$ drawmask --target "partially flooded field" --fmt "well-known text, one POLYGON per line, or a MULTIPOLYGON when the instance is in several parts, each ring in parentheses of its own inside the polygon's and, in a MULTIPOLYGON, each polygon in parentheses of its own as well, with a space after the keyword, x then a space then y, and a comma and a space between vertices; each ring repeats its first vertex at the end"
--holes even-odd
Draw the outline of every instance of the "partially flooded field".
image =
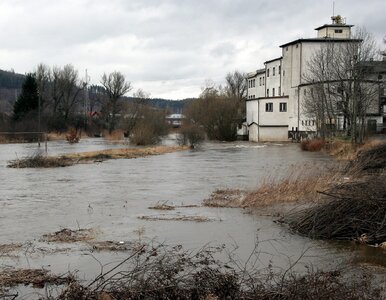
MULTIPOLYGON (((218 246, 225 245, 242 262, 247 261, 253 251, 257 254, 256 267, 262 269, 269 267, 285 270, 297 262, 293 268, 302 273, 306 264, 327 270, 342 264, 352 263, 358 265, 362 263, 385 267, 384 254, 377 249, 377 255, 346 244, 311 240, 292 233, 283 226, 274 222, 275 218, 271 215, 252 213, 248 210, 216 207, 203 207, 201 202, 217 189, 253 189, 266 177, 277 178, 305 165, 315 169, 329 167, 332 158, 319 153, 300 152, 297 144, 253 144, 245 142, 230 143, 205 143, 201 148, 133 159, 110 160, 92 164, 75 165, 65 168, 33 169, 7 169, 7 161, 35 153, 36 145, 28 144, 0 145, 0 227, 0 256, 2 268, 35 269, 45 268, 55 274, 64 274, 69 271, 74 272, 82 279, 90 280, 126 258, 131 251, 142 244, 154 241, 172 246, 181 245, 186 249, 199 249, 207 245, 218 246)), ((48 142, 48 154, 53 155, 124 147, 120 142, 112 144, 99 139, 88 139, 72 146, 62 141, 48 142)), ((15 287, 32 296, 43 291, 15 287)), ((165 144, 173 144, 174 140, 167 140, 165 144)))

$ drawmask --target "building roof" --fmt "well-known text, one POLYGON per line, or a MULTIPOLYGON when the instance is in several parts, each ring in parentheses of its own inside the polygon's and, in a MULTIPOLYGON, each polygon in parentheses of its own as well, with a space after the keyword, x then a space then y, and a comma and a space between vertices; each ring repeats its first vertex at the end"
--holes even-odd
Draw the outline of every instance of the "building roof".
POLYGON ((282 59, 282 56, 280 57, 266 61, 263 63, 265 64, 278 60, 282 59))
POLYGON ((354 26, 355 25, 339 24, 325 24, 319 27, 315 28, 315 30, 319 30, 327 27, 331 27, 335 28, 340 27, 350 27, 350 28, 354 26))
POLYGON ((326 42, 335 42, 333 43, 340 42, 360 42, 363 40, 359 39, 341 38, 309 38, 303 39, 301 38, 279 46, 282 48, 291 45, 299 43, 310 42, 316 42, 321 43, 326 42))
POLYGON ((251 72, 247 74, 247 78, 252 78, 259 74, 265 73, 265 69, 259 69, 253 72, 251 72))

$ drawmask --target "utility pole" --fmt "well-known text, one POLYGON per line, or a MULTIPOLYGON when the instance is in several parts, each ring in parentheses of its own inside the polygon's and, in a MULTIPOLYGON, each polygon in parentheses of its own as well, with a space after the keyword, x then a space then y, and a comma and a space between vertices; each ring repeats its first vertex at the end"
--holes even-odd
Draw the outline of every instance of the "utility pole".
POLYGON ((38 94, 38 145, 40 148, 40 143, 41 127, 41 97, 39 89, 37 92, 38 94))
POLYGON ((86 131, 88 120, 89 104, 89 99, 88 84, 89 80, 88 71, 89 70, 85 69, 85 90, 84 105, 85 121, 85 125, 84 126, 86 131))

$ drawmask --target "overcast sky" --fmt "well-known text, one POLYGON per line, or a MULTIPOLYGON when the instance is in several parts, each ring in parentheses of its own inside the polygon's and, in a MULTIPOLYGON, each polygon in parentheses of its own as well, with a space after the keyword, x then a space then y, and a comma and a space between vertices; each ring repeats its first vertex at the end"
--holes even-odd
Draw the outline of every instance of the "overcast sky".
MULTIPOLYGON (((295 39, 315 36, 314 28, 330 22, 333 0, 286 0, 231 0, 60 0, 0 0, 0 69, 23 73, 32 71, 38 63, 62 66, 71 62, 83 77, 86 68, 93 83, 98 83, 103 72, 120 71, 131 81, 135 90, 139 88, 151 93, 151 97, 175 99, 198 96, 206 79, 221 83, 226 73, 236 69, 246 72, 261 68, 264 61, 281 55, 279 45, 295 39)), ((335 0, 335 12, 345 17, 348 24, 365 27, 381 45, 382 37, 386 35, 386 0, 335 0)))

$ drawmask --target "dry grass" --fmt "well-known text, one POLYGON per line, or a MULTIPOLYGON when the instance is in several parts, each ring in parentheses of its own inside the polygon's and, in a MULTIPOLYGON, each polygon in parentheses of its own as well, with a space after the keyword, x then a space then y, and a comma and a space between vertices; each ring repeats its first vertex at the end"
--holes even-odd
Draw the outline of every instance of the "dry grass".
POLYGON ((21 249, 22 248, 22 244, 18 243, 13 243, 9 244, 0 244, 0 257, 11 256, 13 252, 15 252, 21 249))
POLYGON ((119 140, 123 140, 124 138, 124 131, 122 129, 118 129, 116 130, 115 130, 110 133, 107 130, 103 131, 102 135, 104 139, 112 141, 119 140))
POLYGON ((8 167, 13 168, 46 168, 63 167, 70 166, 74 164, 74 161, 63 156, 55 157, 53 157, 45 156, 39 153, 24 158, 11 161, 8 163, 8 167))
POLYGON ((55 157, 47 156, 40 154, 36 154, 32 156, 11 161, 8 163, 8 167, 15 168, 40 168, 63 167, 69 166, 80 163, 97 162, 101 162, 108 159, 128 159, 145 157, 155 155, 159 155, 179 151, 187 150, 190 147, 184 146, 157 146, 159 147, 137 148, 131 148, 111 149, 98 151, 75 153, 73 153, 55 157))
POLYGON ((216 190, 211 194, 209 198, 203 200, 203 205, 209 207, 243 207, 243 202, 246 196, 247 192, 237 189, 220 189, 216 190))
POLYGON ((324 148, 326 142, 324 141, 326 140, 318 139, 312 139, 310 140, 305 140, 301 141, 300 146, 303 151, 317 152, 324 148))
POLYGON ((148 209, 159 210, 174 210, 177 208, 192 208, 199 207, 199 205, 171 205, 167 204, 167 200, 166 202, 158 203, 156 205, 148 207, 148 209))
POLYGON ((32 284, 34 287, 38 287, 42 288, 46 284, 52 284, 59 285, 71 282, 73 277, 67 276, 57 276, 49 274, 48 270, 42 269, 6 269, 0 271, 0 287, 10 287, 23 284, 24 285, 32 284))
POLYGON ((204 216, 199 216, 179 215, 157 215, 155 216, 139 216, 138 218, 142 220, 157 221, 181 221, 200 222, 209 222, 214 221, 214 219, 204 216))
POLYGON ((106 159, 118 159, 125 158, 127 159, 144 157, 154 155, 159 155, 179 151, 186 150, 189 148, 185 146, 156 146, 158 147, 136 148, 130 148, 112 149, 97 151, 86 152, 69 154, 65 155, 65 157, 82 161, 91 161, 97 159, 101 157, 106 157, 106 159))
POLYGON ((216 207, 228 207, 232 208, 236 207, 247 208, 261 208, 271 206, 278 204, 293 203, 306 203, 318 201, 320 196, 317 192, 324 189, 333 182, 342 182, 344 179, 339 170, 320 171, 310 172, 305 165, 303 168, 294 169, 283 179, 278 181, 271 177, 267 177, 261 182, 257 188, 251 191, 244 191, 237 189, 233 189, 217 190, 213 192, 209 198, 203 201, 203 206, 216 207))
POLYGON ((91 240, 95 237, 95 233, 93 229, 81 229, 73 230, 66 228, 65 228, 61 230, 53 233, 46 234, 42 236, 41 241, 50 242, 72 243, 73 242, 87 241, 91 240))

